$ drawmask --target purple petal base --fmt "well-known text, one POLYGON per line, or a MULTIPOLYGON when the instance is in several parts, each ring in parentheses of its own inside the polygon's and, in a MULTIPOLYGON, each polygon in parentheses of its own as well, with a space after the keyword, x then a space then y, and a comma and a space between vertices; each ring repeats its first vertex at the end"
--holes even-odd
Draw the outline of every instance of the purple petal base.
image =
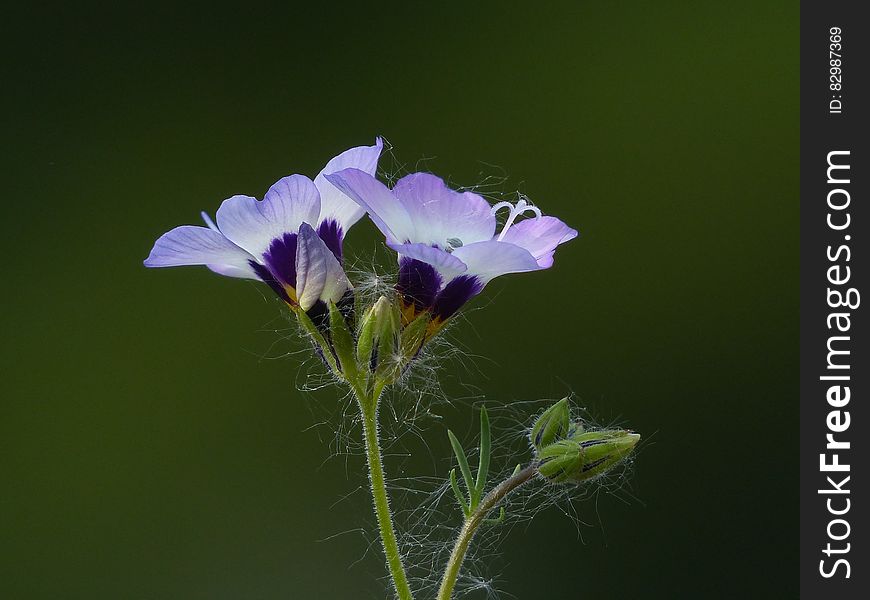
POLYGON ((435 318, 440 318, 443 322, 452 316, 467 302, 473 297, 481 292, 484 287, 482 283, 476 276, 466 275, 460 275, 449 282, 440 293, 436 297, 432 311, 435 318))
POLYGON ((335 220, 327 219, 321 223, 317 230, 318 235, 329 249, 335 256, 338 261, 342 262, 342 243, 344 232, 342 228, 335 220))
POLYGON ((296 286, 296 268, 297 234, 293 233, 286 233, 280 238, 274 239, 271 243, 268 249, 264 254, 264 260, 269 269, 278 280, 295 288, 296 286))
POLYGON ((433 266, 418 260, 405 257, 401 257, 399 267, 398 280, 395 288, 407 304, 412 304, 417 312, 428 310, 432 307, 442 283, 442 278, 433 266))
POLYGON ((406 304, 413 305, 415 312, 431 311, 434 318, 444 321, 451 317, 470 299, 481 292, 484 286, 481 280, 472 275, 461 275, 454 278, 441 290, 443 278, 433 266, 415 259, 404 257, 400 260, 398 280, 395 288, 406 304))
POLYGON ((249 264, 259 278, 271 288, 278 296, 282 300, 290 304, 291 300, 282 284, 277 281, 268 268, 250 259, 249 264))
POLYGON ((297 233, 286 233, 280 238, 274 239, 263 256, 265 266, 252 260, 249 263, 256 275, 272 289, 285 302, 292 303, 284 286, 296 287, 296 263, 297 233))

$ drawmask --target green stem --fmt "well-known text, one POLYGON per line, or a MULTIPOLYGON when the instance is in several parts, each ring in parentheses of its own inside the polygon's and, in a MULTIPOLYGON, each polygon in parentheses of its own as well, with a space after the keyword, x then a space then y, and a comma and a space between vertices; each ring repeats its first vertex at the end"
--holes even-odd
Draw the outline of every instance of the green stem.
POLYGON ((368 464, 373 501, 384 551, 391 577, 399 600, 413 600, 413 596, 406 576, 393 525, 382 462, 377 423, 379 388, 370 397, 357 389, 356 392, 362 414, 366 454, 368 464))
POLYGON ((533 464, 519 471, 501 483, 487 494, 476 509, 466 519, 455 542, 451 555, 446 566, 437 597, 438 600, 450 600, 463 562, 469 545, 479 527, 483 522, 489 512, 494 508, 511 492, 531 479, 537 472, 537 466, 533 464))

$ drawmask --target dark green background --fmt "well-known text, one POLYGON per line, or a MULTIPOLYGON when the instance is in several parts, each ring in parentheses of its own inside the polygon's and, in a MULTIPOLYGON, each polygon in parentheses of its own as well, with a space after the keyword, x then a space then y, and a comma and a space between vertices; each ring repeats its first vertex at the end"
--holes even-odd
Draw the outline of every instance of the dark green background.
MULTIPOLYGON (((368 500, 360 491, 331 506, 365 482, 361 457, 328 459, 332 425, 310 428, 336 405, 336 392, 298 393, 298 356, 279 357, 294 344, 279 342, 280 310, 255 284, 223 279, 203 269, 148 271, 140 265, 156 236, 237 192, 260 196, 275 179, 293 171, 313 175, 335 152, 385 135, 406 171, 426 157, 425 167, 467 186, 503 172, 511 178, 495 191, 521 190, 580 230, 583 237, 560 249, 554 270, 497 280, 454 335, 480 360, 460 377, 484 391, 491 405, 574 393, 601 420, 618 419, 644 434, 626 503, 604 494, 579 503, 583 542, 572 523, 556 508, 513 530, 492 570, 501 588, 519 598, 792 597, 797 595, 798 5, 794 2, 564 2, 553 4, 285 5, 279 10, 250 1, 235 9, 216 2, 184 7, 41 6, 3 15, 3 89, 2 380, 0 384, 0 598, 384 598, 377 547, 353 567, 367 546, 359 532, 318 541, 371 522, 368 500)), ((472 435, 472 411, 460 400, 424 432, 434 455, 387 461, 394 475, 444 475, 449 464, 444 425, 472 435)), ((362 221, 348 239, 349 254, 366 255, 379 239, 370 223, 362 221)))

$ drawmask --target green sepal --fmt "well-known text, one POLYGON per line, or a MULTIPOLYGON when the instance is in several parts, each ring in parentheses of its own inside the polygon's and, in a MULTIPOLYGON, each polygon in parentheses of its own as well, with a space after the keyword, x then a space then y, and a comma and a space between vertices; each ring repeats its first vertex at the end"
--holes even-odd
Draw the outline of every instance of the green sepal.
POLYGON ((531 429, 530 436, 530 440, 535 448, 540 449, 558 440, 567 436, 571 425, 570 420, 570 411, 567 397, 564 398, 543 412, 536 420, 531 429))
POLYGON ((378 341, 376 374, 380 376, 385 373, 393 371, 396 367, 397 363, 396 350, 396 337, 395 330, 391 330, 388 335, 382 335, 378 341))
POLYGON ((424 340, 426 329, 430 321, 430 316, 427 311, 419 316, 405 327, 401 334, 400 347, 404 361, 410 361, 419 351, 424 340))
POLYGON ((630 454, 639 440, 641 435, 625 430, 611 430, 613 431, 583 433, 575 436, 571 439, 581 445, 583 454, 583 466, 580 473, 575 475, 574 480, 579 482, 594 478, 604 473, 620 462, 630 454))
POLYGON ((382 370, 380 364, 376 375, 387 383, 393 383, 400 377, 405 367, 418 353, 424 341, 427 327, 430 321, 429 313, 423 313, 405 327, 399 337, 399 358, 383 361, 384 368, 382 370))
POLYGON ((370 364, 372 352, 375 340, 376 320, 375 307, 374 305, 368 309, 362 320, 357 338, 357 346, 356 348, 357 360, 361 369, 365 370, 366 365, 370 364))
POLYGON ((342 371, 346 379, 350 381, 355 381, 358 375, 358 369, 354 349, 354 341, 344 316, 334 302, 329 302, 330 339, 341 366, 342 371))
POLYGON ((379 324, 377 339, 377 362, 376 373, 379 377, 390 370, 395 366, 397 342, 400 328, 400 314, 397 302, 390 303, 383 295, 379 300, 378 314, 379 324))
POLYGON ((580 444, 570 440, 560 440, 540 449, 537 454, 538 472, 547 479, 555 483, 565 482, 581 471, 583 463, 580 444))
POLYGON ((319 347, 325 360, 334 374, 341 376, 342 372, 335 358, 332 348, 305 311, 298 307, 292 309, 296 315, 299 322, 302 327, 319 347))

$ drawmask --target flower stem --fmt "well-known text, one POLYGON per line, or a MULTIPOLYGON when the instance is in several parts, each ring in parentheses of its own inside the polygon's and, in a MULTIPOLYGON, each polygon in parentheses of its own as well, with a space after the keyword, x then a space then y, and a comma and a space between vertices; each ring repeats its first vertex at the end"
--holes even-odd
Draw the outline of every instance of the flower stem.
POLYGON ((463 562, 469 545, 479 527, 483 522, 489 512, 494 508, 512 491, 529 481, 537 472, 537 466, 533 464, 517 472, 490 491, 483 499, 478 507, 466 519, 458 535, 443 575, 437 598, 439 600, 450 600, 463 562))
POLYGON ((369 469, 372 496, 382 543, 390 574, 399 600, 413 600, 395 534, 386 486, 379 441, 377 419, 380 390, 370 396, 355 388, 362 413, 366 455, 369 469))

